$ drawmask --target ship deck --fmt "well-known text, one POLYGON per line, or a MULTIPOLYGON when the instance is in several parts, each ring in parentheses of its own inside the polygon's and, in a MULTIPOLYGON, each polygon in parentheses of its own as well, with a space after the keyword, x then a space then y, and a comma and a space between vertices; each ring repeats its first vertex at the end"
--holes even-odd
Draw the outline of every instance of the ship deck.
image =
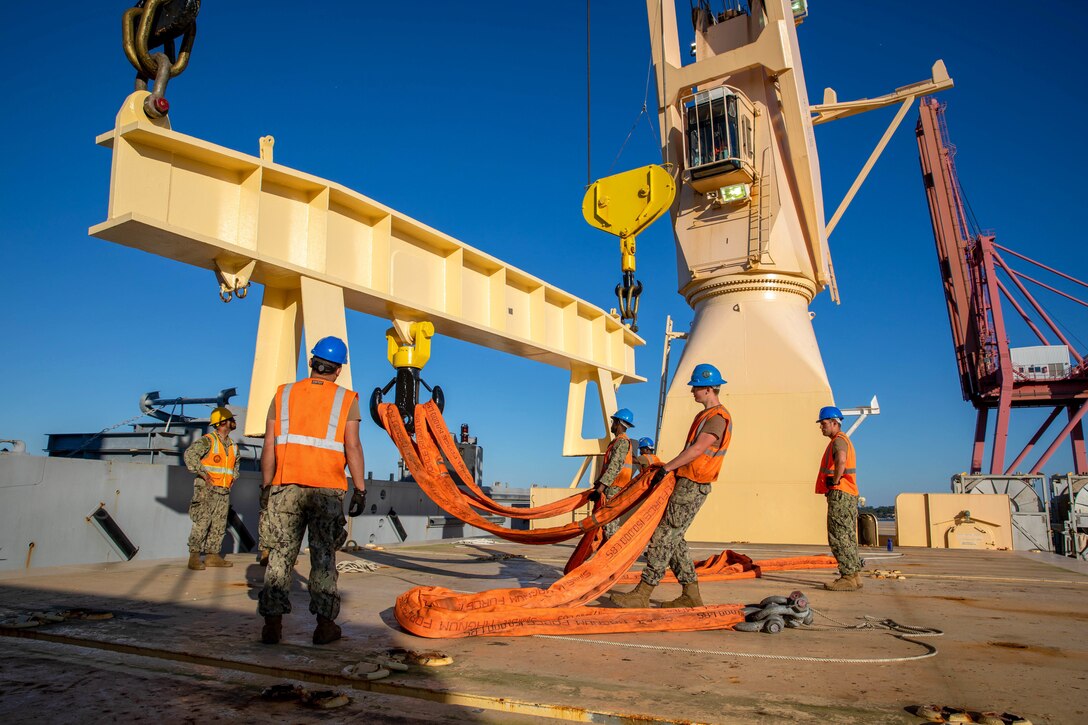
MULTIPOLYGON (((341 574, 343 640, 320 648, 309 643, 313 622, 304 585, 308 561, 301 555, 292 599, 295 611, 284 619, 284 643, 270 647, 259 643, 260 619, 254 614, 263 571, 247 556, 232 556, 235 568, 189 571, 183 559, 50 568, 0 573, 0 615, 81 608, 115 615, 110 619, 73 619, 29 628, 0 630, 0 717, 9 722, 200 721, 317 721, 521 723, 547 718, 588 722, 839 723, 921 723, 910 708, 923 703, 1021 715, 1036 724, 1088 722, 1087 563, 1039 553, 900 549, 895 559, 876 549, 866 551, 867 568, 898 569, 906 579, 866 579, 863 591, 850 593, 827 592, 820 587, 835 576, 829 571, 782 572, 757 579, 702 584, 707 603, 753 602, 800 588, 818 612, 814 626, 773 635, 724 631, 434 640, 417 638, 400 630, 391 612, 395 597, 413 585, 439 585, 462 591, 547 585, 558 577, 572 547, 442 542, 341 554, 340 561, 358 558, 381 566, 374 572, 341 574), (445 667, 415 667, 375 681, 346 679, 342 668, 396 647, 440 651, 454 660, 445 667), (289 681, 312 690, 337 689, 351 696, 350 704, 333 711, 309 710, 298 702, 268 702, 259 695, 265 687, 289 681), (943 630, 943 636, 908 641, 882 629, 846 627, 883 619, 943 630)), ((730 547, 758 558, 827 552, 825 547, 734 544, 730 547)), ((654 591, 655 601, 677 597, 680 587, 666 584, 654 591)), ((692 545, 696 557, 720 550, 722 546, 692 545)))

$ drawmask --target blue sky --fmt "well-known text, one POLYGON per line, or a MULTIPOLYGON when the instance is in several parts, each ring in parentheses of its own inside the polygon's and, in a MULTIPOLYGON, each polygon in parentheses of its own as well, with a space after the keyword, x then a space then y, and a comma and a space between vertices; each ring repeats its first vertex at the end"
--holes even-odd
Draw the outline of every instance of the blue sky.
MULTIPOLYGON (((175 130, 256 155, 260 135, 274 134, 276 161, 346 185, 607 309, 619 274, 615 240, 585 225, 579 209, 586 179, 585 4, 315 3, 233 0, 204 3, 191 67, 167 90, 175 130)), ((134 76, 120 48, 121 3, 66 2, 4 4, 0 10, 4 150, 0 212, 6 340, 0 362, 0 438, 21 438, 40 451, 47 433, 97 430, 134 416, 142 392, 201 397, 235 385, 246 400, 260 295, 222 305, 212 273, 87 237, 86 229, 105 218, 111 155, 92 141, 110 128, 134 76)), ((1049 3, 1029 12, 1015 2, 928 4, 815 0, 799 34, 811 101, 832 85, 842 100, 875 96, 927 77, 933 60, 944 58, 957 87, 943 93, 961 178, 981 225, 997 230, 998 241, 1083 278, 1088 256, 1080 237, 1081 171, 1088 159, 1077 122, 1088 113, 1083 92, 1072 86, 1084 38, 1072 0, 1049 3)), ((878 394, 883 412, 856 435, 863 491, 873 503, 890 504, 899 491, 947 491, 949 476, 966 468, 975 412, 960 396, 913 134, 917 113, 911 112, 830 240, 843 298, 837 307, 822 293, 813 304, 816 329, 837 402, 852 407, 878 394)), ((423 377, 444 387, 451 427, 467 421, 486 449, 486 480, 566 486, 578 462, 560 456, 567 375, 563 371, 440 337, 423 377)), ((650 47, 642 2, 593 0, 593 176, 661 160, 644 118, 617 163, 616 156, 643 103, 650 47)), ((665 314, 684 328, 692 314, 676 291, 672 231, 661 221, 639 238, 639 276, 644 285, 638 370, 653 381, 658 376, 665 314)), ((832 212, 893 114, 889 108, 816 128, 828 215, 832 212)), ((386 322, 350 312, 348 326, 356 388, 365 392, 393 377, 383 347, 386 322)), ((658 387, 652 383, 622 388, 620 403, 635 410, 641 435, 652 430, 658 387)), ((395 470, 396 453, 377 428, 365 422, 366 467, 381 476, 395 470)), ((1073 333, 1088 341, 1085 308, 1055 302, 1050 308, 1073 333)), ((1064 448, 1047 469, 1062 473, 1071 466, 1064 448)), ((690 35, 687 2, 677 12, 682 35, 690 35)), ((1024 438, 1026 422, 1015 425, 1010 448, 1024 438)), ((1014 344, 1033 344, 1014 327, 1014 344)))

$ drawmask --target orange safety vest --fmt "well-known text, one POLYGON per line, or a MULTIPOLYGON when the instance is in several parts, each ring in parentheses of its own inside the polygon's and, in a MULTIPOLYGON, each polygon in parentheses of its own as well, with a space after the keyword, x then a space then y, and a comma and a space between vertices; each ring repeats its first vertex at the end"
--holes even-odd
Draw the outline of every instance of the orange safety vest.
POLYGON ((647 460, 646 467, 662 464, 662 461, 659 457, 652 453, 644 454, 641 456, 647 460))
POLYGON ((211 485, 219 487, 230 488, 233 482, 237 448, 233 440, 228 439, 227 443, 223 444, 218 434, 213 432, 204 435, 210 440, 210 447, 208 452, 201 460, 202 465, 209 474, 212 481, 211 485))
POLYGON ((347 417, 352 404, 357 398, 357 394, 330 381, 308 378, 301 381, 280 386, 273 401, 278 415, 274 421, 274 434, 276 457, 276 469, 271 485, 295 484, 306 486, 347 490, 346 459, 344 446, 347 417))
POLYGON ((834 452, 834 441, 840 437, 847 442, 847 455, 846 466, 836 488, 850 494, 857 496, 858 492, 856 477, 856 459, 855 450, 848 436, 840 431, 829 442, 822 459, 817 479, 815 493, 824 494, 833 489, 828 486, 828 480, 834 476, 835 469, 834 452))
POLYGON ((718 477, 731 438, 732 428, 730 414, 721 404, 701 411, 694 419, 685 444, 685 448, 693 444, 697 439, 708 421, 715 416, 721 416, 725 421, 725 430, 717 446, 712 445, 706 451, 693 461, 680 467, 676 472, 676 476, 686 478, 697 483, 713 483, 718 477))
POLYGON ((634 472, 634 468, 632 451, 633 445, 629 438, 624 434, 620 434, 610 443, 606 451, 604 460, 606 465, 610 461, 613 449, 617 442, 621 440, 627 440, 629 443, 627 453, 625 457, 624 464, 611 485, 617 487, 624 487, 632 480, 634 472))

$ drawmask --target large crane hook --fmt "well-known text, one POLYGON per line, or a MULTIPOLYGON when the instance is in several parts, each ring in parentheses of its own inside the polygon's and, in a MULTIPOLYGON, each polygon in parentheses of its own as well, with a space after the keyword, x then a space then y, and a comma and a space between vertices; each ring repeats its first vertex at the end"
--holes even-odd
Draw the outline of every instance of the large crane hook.
POLYGON ((164 95, 168 81, 181 74, 188 64, 196 34, 196 18, 200 8, 200 0, 138 0, 135 6, 125 11, 122 21, 122 36, 124 53, 137 72, 135 90, 147 90, 148 82, 153 80, 152 90, 144 105, 145 112, 152 118, 161 118, 169 112, 169 104, 164 95), (181 37, 181 50, 176 52, 175 41, 181 37), (162 46, 162 52, 151 53, 151 49, 162 46))
POLYGON ((630 321, 630 328, 634 333, 638 331, 637 319, 639 300, 644 285, 634 277, 635 269, 636 234, 640 233, 670 208, 675 194, 675 182, 667 169, 659 165, 650 165, 600 179, 591 185, 584 196, 582 206, 583 216, 589 224, 620 238, 622 280, 615 288, 618 304, 618 310, 622 321, 630 321))

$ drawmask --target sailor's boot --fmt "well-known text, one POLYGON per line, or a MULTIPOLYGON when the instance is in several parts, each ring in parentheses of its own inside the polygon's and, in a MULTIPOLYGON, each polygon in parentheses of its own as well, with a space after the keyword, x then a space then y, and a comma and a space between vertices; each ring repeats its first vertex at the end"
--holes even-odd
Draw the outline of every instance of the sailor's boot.
POLYGON ((318 624, 313 633, 313 643, 320 645, 327 644, 341 638, 342 634, 341 627, 332 620, 319 614, 317 617, 318 624))
POLYGON ((824 589, 832 591, 854 591, 860 589, 861 585, 857 578, 858 574, 852 574, 841 576, 833 582, 824 585, 824 589))
POLYGON ((858 572, 853 575, 853 580, 858 590, 859 589, 863 588, 862 576, 860 572, 858 572))
POLYGON ((201 560, 201 555, 197 552, 190 552, 188 563, 187 565, 189 570, 203 570, 207 567, 201 560))
POLYGON ((260 553, 259 562, 260 567, 267 567, 269 561, 270 551, 267 549, 262 549, 260 553))
POLYGON ((208 567, 215 567, 226 568, 233 567, 233 563, 223 558, 217 553, 211 553, 206 555, 205 560, 205 565, 208 567))
POLYGON ((630 592, 624 593, 615 593, 610 595, 611 601, 618 606, 624 608, 647 608, 650 606, 649 597, 654 587, 642 580, 640 580, 636 588, 630 592))
POLYGON ((264 624, 261 635, 261 642, 265 644, 276 644, 280 642, 282 634, 282 615, 268 615, 264 617, 264 624))
POLYGON ((701 597, 698 584, 697 582, 687 583, 682 585, 682 593, 680 597, 671 601, 660 604, 662 608, 696 607, 704 606, 701 597))

